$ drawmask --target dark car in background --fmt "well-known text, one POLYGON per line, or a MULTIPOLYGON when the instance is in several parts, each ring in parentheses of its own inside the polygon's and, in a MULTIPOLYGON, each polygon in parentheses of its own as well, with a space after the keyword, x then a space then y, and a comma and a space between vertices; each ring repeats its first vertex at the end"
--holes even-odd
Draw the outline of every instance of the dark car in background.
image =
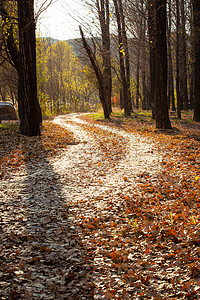
POLYGON ((0 101, 0 124, 2 120, 17 120, 17 114, 15 109, 12 103, 8 102, 0 101))

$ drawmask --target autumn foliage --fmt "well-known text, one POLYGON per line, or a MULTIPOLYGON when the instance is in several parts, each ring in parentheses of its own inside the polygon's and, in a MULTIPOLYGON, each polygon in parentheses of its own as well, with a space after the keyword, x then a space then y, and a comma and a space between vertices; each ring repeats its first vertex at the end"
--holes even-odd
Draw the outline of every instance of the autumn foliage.
MULTIPOLYGON (((106 121, 101 118, 94 119, 94 115, 84 116, 81 123, 69 120, 65 123, 77 127, 87 133, 90 138, 81 144, 69 131, 49 122, 45 122, 41 139, 24 137, 20 136, 15 125, 1 125, 1 178, 5 181, 13 174, 19 175, 21 168, 32 162, 37 163, 41 157, 47 158, 51 161, 64 150, 72 151, 71 156, 77 159, 72 170, 65 166, 71 173, 61 169, 60 183, 64 189, 69 189, 74 186, 68 193, 67 200, 62 213, 62 218, 70 220, 69 227, 58 226, 53 233, 53 239, 59 238, 59 250, 63 258, 61 247, 63 241, 68 234, 79 243, 80 247, 78 253, 82 255, 81 260, 84 271, 79 268, 72 272, 68 270, 66 278, 63 284, 61 280, 52 285, 48 295, 52 295, 53 290, 58 299, 63 291, 73 294, 73 285, 79 286, 81 295, 94 300, 94 296, 108 299, 198 299, 200 291, 199 287, 200 279, 200 217, 199 213, 200 205, 200 157, 199 148, 200 144, 199 125, 189 120, 189 115, 185 115, 181 122, 171 115, 173 129, 165 131, 155 130, 153 122, 147 114, 141 113, 134 113, 131 117, 127 118, 119 114, 113 114, 111 121, 106 121), (82 271, 84 275, 83 283, 79 275, 82 271), (74 145, 73 152, 69 145, 74 145), (133 146, 130 139, 134 141, 133 146)), ((45 244, 35 249, 39 252, 29 259, 33 265, 39 268, 41 255, 44 262, 49 260, 53 253, 53 246, 45 244)), ((59 266, 60 270, 72 261, 73 254, 68 254, 59 266)), ((57 219, 46 215, 41 226, 48 226, 57 219)), ((10 244, 9 239, 20 238, 9 235, 7 245, 4 238, 4 248, 10 244)), ((76 252, 73 247, 78 247, 71 244, 68 251, 72 253, 76 252)), ((57 268, 56 262, 50 262, 50 268, 57 268)), ((20 251, 15 247, 15 256, 20 257, 20 251)), ((16 258, 10 258, 14 267, 16 258)), ((28 242, 23 241, 23 247, 28 246, 28 242)), ((24 271, 25 276, 30 276, 28 271, 24 271)), ((51 180, 51 184, 54 188, 55 181, 51 180)), ((60 222, 60 215, 56 222, 60 222)))
POLYGON ((71 133, 64 129, 61 130, 59 126, 47 121, 44 121, 42 133, 42 137, 33 137, 29 138, 19 134, 19 127, 17 122, 13 122, 13 124, 9 124, 9 122, 5 122, 5 124, 0 126, 0 178, 3 179, 9 178, 12 173, 17 173, 26 166, 26 163, 29 163, 39 161, 45 157, 49 158, 56 155, 60 151, 65 148, 69 145, 75 143, 71 133))

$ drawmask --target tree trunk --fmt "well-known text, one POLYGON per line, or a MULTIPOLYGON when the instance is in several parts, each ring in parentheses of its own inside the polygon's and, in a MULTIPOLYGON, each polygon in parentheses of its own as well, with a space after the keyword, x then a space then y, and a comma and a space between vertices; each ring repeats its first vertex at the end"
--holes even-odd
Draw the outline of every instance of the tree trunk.
MULTIPOLYGON (((141 64, 142 68, 141 72, 142 84, 142 110, 146 110, 147 109, 148 101, 147 93, 146 72, 147 53, 145 47, 144 46, 144 49, 142 53, 141 60, 141 64)), ((142 45, 145 45, 146 43, 146 32, 147 28, 146 19, 147 18, 143 17, 142 28, 141 41, 142 45)), ((144 4, 142 0, 142 7, 141 11, 143 16, 144 16, 144 8, 143 6, 144 4)))
MULTIPOLYGON (((140 46, 139 44, 137 51, 137 60, 136 75, 136 108, 139 109, 139 105, 140 91, 140 46)), ((140 45, 140 40, 139 43, 140 45)))
POLYGON ((103 75, 105 99, 107 108, 109 111, 109 115, 112 111, 111 103, 112 85, 111 64, 111 59, 110 38, 110 18, 109 5, 109 1, 107 0, 102 0, 101 2, 101 6, 99 6, 99 1, 97 1, 97 5, 100 23, 101 28, 102 42, 102 48, 103 68, 103 75))
POLYGON ((149 0, 148 3, 148 24, 149 38, 149 42, 150 62, 150 83, 151 97, 150 95, 151 100, 152 114, 152 118, 155 119, 155 102, 154 104, 155 98, 155 85, 156 65, 156 53, 155 34, 155 0, 149 0))
POLYGON ((126 28, 124 16, 122 1, 120 0, 118 0, 119 4, 119 9, 121 21, 122 31, 122 38, 124 47, 125 59, 126 80, 127 88, 127 97, 125 105, 125 114, 129 116, 130 114, 131 116, 132 108, 131 97, 131 93, 130 74, 130 57, 129 52, 128 41, 126 32, 126 28))
MULTIPOLYGON (((124 55, 126 58, 127 52, 129 56, 128 50, 128 46, 127 39, 125 43, 124 42, 123 33, 125 30, 125 28, 123 30, 123 26, 125 27, 125 23, 123 24, 122 18, 123 20, 123 9, 120 14, 120 7, 118 0, 113 0, 115 8, 115 11, 118 29, 118 37, 119 49, 120 69, 121 77, 122 81, 123 97, 123 103, 125 115, 130 116, 131 114, 131 107, 130 88, 130 74, 129 65, 128 66, 127 63, 125 68, 124 55), (127 79, 126 68, 128 68, 128 70, 129 76, 127 81, 127 79), (124 49, 127 47, 127 50, 124 49)), ((129 64, 129 60, 128 59, 128 64, 129 64)), ((125 38, 126 40, 126 35, 125 38)))
POLYGON ((181 105, 180 88, 180 53, 179 46, 180 42, 179 38, 180 30, 180 22, 179 5, 179 0, 176 0, 176 9, 177 25, 177 29, 176 37, 177 35, 176 44, 176 87, 177 105, 177 116, 180 120, 181 118, 181 105))
POLYGON ((19 107, 20 125, 20 133, 24 135, 31 136, 35 136, 40 135, 40 126, 42 121, 41 112, 37 96, 36 64, 36 50, 35 31, 34 8, 34 0, 18 0, 18 16, 19 38, 19 75, 18 98, 19 107))
POLYGON ((171 124, 169 118, 167 102, 167 54, 166 31, 166 0, 156 0, 156 30, 155 34, 156 40, 156 71, 155 94, 156 116, 156 128, 161 129, 171 129, 171 124))
POLYGON ((99 95, 100 99, 103 109, 104 113, 104 117, 107 119, 110 118, 110 114, 111 112, 108 106, 107 105, 105 93, 105 89, 104 84, 103 75, 99 67, 94 54, 91 49, 84 36, 81 26, 79 28, 82 39, 83 45, 87 53, 93 68, 99 85, 99 95))
POLYGON ((180 1, 181 7, 181 49, 180 54, 181 52, 180 59, 180 66, 181 70, 180 75, 180 84, 181 94, 183 101, 183 105, 185 110, 188 110, 188 98, 187 79, 187 70, 186 59, 187 61, 186 54, 186 32, 185 25, 186 21, 185 20, 186 16, 185 15, 185 11, 184 0, 182 0, 180 1))
POLYGON ((189 107, 192 111, 194 108, 194 90, 195 72, 195 57, 194 59, 195 51, 195 44, 194 39, 195 33, 194 35, 194 30, 193 5, 193 0, 190 0, 190 4, 189 8, 191 12, 191 16, 189 20, 190 28, 189 27, 190 35, 189 39, 190 38, 189 42, 191 46, 190 45, 189 58, 190 63, 189 66, 189 98, 190 100, 189 107))
POLYGON ((194 92, 194 120, 199 122, 200 120, 200 4, 199 0, 193 0, 193 5, 194 25, 194 33, 195 53, 195 73, 194 92))
POLYGON ((167 29, 168 31, 168 68, 168 106, 169 108, 172 107, 172 111, 173 111, 177 110, 175 108, 174 88, 174 81, 173 70, 172 57, 171 40, 171 0, 169 0, 169 15, 168 19, 169 21, 167 29))

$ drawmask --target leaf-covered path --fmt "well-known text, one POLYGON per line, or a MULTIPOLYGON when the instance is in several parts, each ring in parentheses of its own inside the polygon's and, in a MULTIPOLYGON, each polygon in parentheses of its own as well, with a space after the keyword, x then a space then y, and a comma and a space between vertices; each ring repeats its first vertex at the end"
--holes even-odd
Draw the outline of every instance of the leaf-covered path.
POLYGON ((56 158, 49 159, 45 156, 38 162, 26 164, 26 168, 9 178, 5 178, 1 181, 0 198, 2 210, 1 218, 0 299, 199 299, 200 290, 199 241, 200 230, 199 225, 199 176, 192 178, 190 173, 180 175, 179 170, 175 167, 179 162, 160 142, 150 135, 146 135, 124 128, 86 121, 74 114, 54 118, 54 123, 72 132, 75 140, 67 149, 63 149, 56 158))

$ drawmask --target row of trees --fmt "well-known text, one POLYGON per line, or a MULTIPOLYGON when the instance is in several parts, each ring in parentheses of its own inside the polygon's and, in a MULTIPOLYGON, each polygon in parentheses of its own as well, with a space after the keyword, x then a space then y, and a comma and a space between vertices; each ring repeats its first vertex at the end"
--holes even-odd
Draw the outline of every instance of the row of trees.
MULTIPOLYGON (((3 67, 8 73, 11 68, 16 68, 9 79, 15 88, 11 89, 10 96, 12 100, 17 94, 20 122, 20 130, 22 134, 31 135, 40 135, 40 126, 42 119, 41 107, 43 112, 48 109, 52 112, 58 113, 62 110, 66 110, 69 103, 76 107, 78 103, 87 101, 93 91, 98 90, 105 117, 109 118, 112 111, 111 97, 120 98, 120 103, 126 115, 129 116, 134 108, 152 109, 152 114, 158 128, 171 128, 168 109, 177 110, 177 115, 181 119, 181 109, 194 108, 194 120, 200 121, 200 95, 199 91, 200 75, 200 7, 198 0, 150 0, 146 1, 142 0, 135 1, 131 0, 84 0, 85 4, 89 6, 91 11, 91 18, 81 23, 80 30, 82 45, 87 55, 81 54, 82 64, 74 54, 71 47, 64 42, 47 45, 44 40, 39 40, 36 47, 35 28, 34 0, 5 1, 1 0, 0 5, 1 25, 1 64, 0 73, 5 74, 3 67)), ((0 91, 2 99, 8 91, 1 87, 0 91)))
MULTIPOLYGON (((0 1, 1 29, 1 43, 0 80, 1 84, 0 91, 0 95, 3 101, 10 100, 17 103, 20 121, 20 133, 27 135, 36 135, 40 134, 40 125, 42 121, 42 116, 47 113, 56 114, 71 110, 84 109, 90 104, 95 102, 96 90, 91 85, 87 77, 87 68, 83 68, 79 60, 75 55, 71 46, 64 42, 55 42, 53 39, 35 38, 36 17, 34 15, 34 0, 24 0, 26 3, 19 1, 0 1)), ((50 2, 46 1, 42 5, 42 9, 50 2)))
POLYGON ((107 83, 112 81, 112 78, 108 80, 110 70, 105 77, 105 71, 113 69, 119 79, 120 85, 121 103, 127 116, 131 113, 132 109, 141 107, 144 109, 152 108, 154 117, 158 128, 169 128, 171 127, 168 115, 168 109, 177 110, 178 117, 181 118, 181 109, 194 109, 194 120, 200 121, 199 107, 200 103, 199 93, 197 90, 200 82, 198 78, 199 34, 199 5, 198 1, 192 0, 185 1, 181 0, 156 1, 147 0, 133 1, 113 0, 91 1, 87 0, 87 5, 89 5, 94 15, 94 19, 88 22, 89 25, 93 24, 97 25, 97 19, 100 27, 96 27, 98 31, 94 31, 94 28, 89 27, 93 35, 93 45, 90 44, 85 37, 82 28, 80 28, 83 44, 95 73, 99 84, 99 90, 101 102, 104 109, 105 118, 111 113, 110 106, 110 98, 103 92, 108 90, 107 83), (113 59, 117 62, 119 67, 117 69, 113 59), (102 59, 98 59, 99 54, 102 59), (107 108, 104 103, 108 103, 107 108), (105 78, 105 84, 102 82, 105 78))

